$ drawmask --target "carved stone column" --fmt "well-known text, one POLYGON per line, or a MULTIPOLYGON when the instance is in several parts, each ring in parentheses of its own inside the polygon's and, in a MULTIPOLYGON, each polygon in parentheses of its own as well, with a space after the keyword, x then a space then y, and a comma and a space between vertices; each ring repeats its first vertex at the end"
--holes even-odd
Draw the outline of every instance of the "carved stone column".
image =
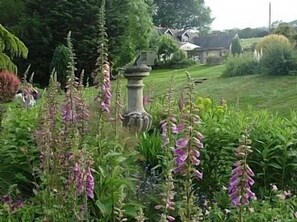
POLYGON ((125 71, 124 76, 128 81, 127 85, 128 91, 128 106, 123 116, 123 125, 133 130, 140 131, 146 131, 150 129, 152 121, 152 116, 144 110, 143 103, 143 89, 144 85, 143 82, 143 78, 149 75, 151 68, 143 64, 137 66, 133 66, 129 68, 125 71))

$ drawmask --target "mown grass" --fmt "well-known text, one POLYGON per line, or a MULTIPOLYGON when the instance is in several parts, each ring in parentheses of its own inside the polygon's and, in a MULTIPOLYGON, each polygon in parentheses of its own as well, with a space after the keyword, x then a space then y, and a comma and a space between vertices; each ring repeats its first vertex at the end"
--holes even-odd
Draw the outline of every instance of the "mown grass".
POLYGON ((241 44, 243 48, 244 51, 249 50, 251 50, 254 44, 258 43, 263 37, 257 37, 255 38, 241 39, 241 44))
POLYGON ((252 106, 257 109, 265 109, 269 111, 276 112, 285 116, 289 115, 290 111, 297 109, 297 76, 273 76, 261 75, 247 76, 228 78, 222 78, 221 75, 225 65, 216 66, 212 67, 200 65, 196 65, 185 69, 175 70, 153 70, 150 76, 143 80, 146 84, 145 91, 147 93, 154 91, 156 96, 161 95, 164 93, 168 85, 171 74, 175 73, 176 77, 176 87, 178 92, 182 89, 182 85, 186 82, 186 78, 185 71, 189 72, 192 78, 195 79, 208 78, 202 83, 196 85, 197 93, 204 97, 210 97, 219 103, 222 98, 226 100, 228 104, 236 106, 240 108, 245 108, 248 106, 252 106))
MULTIPOLYGON (((242 109, 251 106, 257 109, 265 109, 269 111, 280 113, 283 116, 288 116, 291 110, 297 110, 297 76, 274 76, 260 75, 226 78, 220 77, 225 67, 224 65, 214 66, 196 65, 187 68, 176 70, 163 69, 161 70, 153 70, 150 75, 144 79, 144 95, 148 95, 154 98, 160 96, 164 95, 169 85, 169 82, 172 74, 175 74, 175 85, 176 95, 179 96, 187 80, 185 72, 188 72, 194 80, 206 79, 203 83, 195 85, 197 93, 203 97, 209 97, 219 104, 222 98, 226 100, 227 104, 236 106, 242 109)), ((85 89, 82 94, 85 99, 89 101, 94 101, 94 99, 98 93, 98 89, 91 87, 85 89)), ((126 86, 126 80, 123 80, 122 84, 124 87, 122 90, 124 99, 127 99, 126 86)), ((115 81, 113 81, 113 85, 115 85, 115 81)))
POLYGON ((187 68, 175 70, 166 69, 162 70, 153 70, 150 75, 146 78, 144 80, 146 87, 145 86, 145 91, 155 91, 159 94, 163 94, 166 90, 169 85, 170 77, 175 74, 175 83, 174 85, 176 90, 178 90, 182 88, 186 81, 186 74, 184 73, 188 72, 194 80, 202 79, 206 78, 209 80, 215 78, 216 78, 221 75, 224 65, 216 66, 211 67, 211 66, 200 65, 196 65, 187 68))

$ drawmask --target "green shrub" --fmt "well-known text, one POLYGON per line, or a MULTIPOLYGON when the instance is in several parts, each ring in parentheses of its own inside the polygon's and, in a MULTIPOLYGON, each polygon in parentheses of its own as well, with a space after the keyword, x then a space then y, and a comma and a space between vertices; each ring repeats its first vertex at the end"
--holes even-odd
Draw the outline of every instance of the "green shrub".
POLYGON ((275 42, 269 44, 264 52, 260 62, 263 69, 265 73, 272 75, 285 75, 289 74, 294 71, 296 71, 297 65, 297 60, 296 55, 291 45, 286 44, 286 43, 279 42, 275 42))
POLYGON ((222 58, 217 56, 209 56, 208 58, 207 56, 206 64, 211 66, 215 65, 219 65, 222 64, 222 58))
POLYGON ((206 196, 207 198, 212 199, 214 192, 221 190, 223 186, 227 186, 231 172, 233 163, 235 160, 234 151, 242 130, 247 125, 245 118, 247 117, 240 113, 239 113, 232 109, 223 109, 212 106, 211 108, 205 109, 201 112, 201 116, 203 124, 201 129, 202 133, 205 137, 203 141, 204 145, 204 148, 201 153, 203 179, 197 185, 201 194, 206 196))
POLYGON ((226 66, 222 76, 227 77, 242 76, 246 75, 250 75, 257 74, 259 71, 259 64, 256 62, 254 60, 252 56, 248 54, 248 55, 237 56, 235 57, 229 58, 226 64, 226 66))
POLYGON ((259 112, 251 117, 255 123, 251 135, 253 152, 250 156, 250 167, 254 170, 256 183, 255 182, 254 189, 258 192, 258 196, 263 196, 269 192, 271 188, 271 184, 275 184, 279 188, 284 190, 288 189, 289 190, 296 191, 297 182, 296 184, 297 160, 297 149, 296 124, 293 123, 297 120, 296 115, 292 114, 292 116, 288 119, 281 118, 277 116, 259 112))
POLYGON ((155 64, 155 68, 167 68, 176 69, 185 68, 195 64, 197 63, 193 60, 188 59, 183 51, 179 50, 174 53, 173 54, 171 58, 165 61, 160 61, 155 64))
POLYGON ((170 61, 169 60, 169 64, 171 68, 183 68, 196 64, 196 62, 187 58, 185 53, 183 51, 179 50, 178 51, 174 53, 170 61))
POLYGON ((7 108, 3 121, 3 128, 0 134, 0 185, 0 196, 6 194, 10 186, 16 184, 22 195, 31 195, 33 186, 33 164, 38 158, 37 150, 34 138, 34 134, 37 122, 37 108, 27 109, 16 108, 11 106, 7 108))
POLYGON ((256 46, 256 50, 260 52, 262 49, 265 53, 265 51, 268 47, 270 44, 281 43, 285 45, 290 46, 291 44, 289 40, 286 36, 277 34, 270 34, 262 39, 262 40, 258 42, 256 46))
MULTIPOLYGON (((243 208, 241 214, 245 222, 259 222, 278 221, 282 221, 291 222, 296 221, 295 211, 297 204, 296 196, 286 197, 286 199, 281 199, 282 191, 273 191, 272 195, 266 199, 262 201, 252 201, 250 205, 243 208)), ((226 193, 220 192, 215 201, 219 200, 217 204, 213 206, 209 213, 206 217, 207 221, 222 221, 235 222, 240 221, 239 218, 238 208, 230 207, 230 201, 228 202, 228 197, 226 193)))
POLYGON ((249 156, 248 163, 251 168, 255 173, 253 189, 259 199, 270 193, 272 183, 281 189, 295 191, 297 186, 296 180, 297 166, 297 139, 296 135, 297 129, 297 117, 294 113, 288 120, 268 113, 263 111, 257 111, 250 109, 239 111, 230 107, 223 109, 218 109, 218 107, 213 107, 202 111, 201 116, 203 124, 201 130, 205 138, 203 142, 205 147, 201 154, 204 177, 198 184, 201 194, 212 198, 215 192, 220 191, 223 186, 227 186, 234 161, 235 161, 234 151, 238 145, 238 141, 244 129, 248 127, 250 130, 250 139, 253 141, 251 146, 253 151, 249 156))
POLYGON ((176 52, 178 49, 173 39, 169 38, 165 36, 161 36, 160 39, 158 47, 158 49, 157 53, 159 58, 162 57, 165 61, 170 58, 171 54, 176 52))

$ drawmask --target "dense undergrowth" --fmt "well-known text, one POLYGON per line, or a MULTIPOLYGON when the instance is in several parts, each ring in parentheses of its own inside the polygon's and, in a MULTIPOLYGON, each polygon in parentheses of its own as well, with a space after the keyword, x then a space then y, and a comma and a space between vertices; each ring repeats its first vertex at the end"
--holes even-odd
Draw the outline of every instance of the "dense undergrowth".
POLYGON ((199 96, 197 86, 188 71, 177 88, 175 75, 166 79, 166 92, 151 100, 146 98, 146 108, 154 118, 151 130, 145 133, 122 127, 125 100, 125 96, 120 75, 112 84, 111 79, 111 66, 108 61, 107 42, 104 24, 104 5, 102 5, 100 20, 101 34, 99 38, 98 57, 93 77, 97 86, 95 96, 83 86, 83 73, 77 75, 75 66, 76 61, 69 32, 67 39, 67 46, 69 50, 69 61, 65 71, 67 75, 66 92, 60 88, 55 70, 51 75, 50 83, 35 108, 21 107, 13 102, 1 106, 0 121, 0 221, 33 221, 40 222, 93 221, 108 222, 120 221, 157 222, 180 221, 184 222, 205 221, 249 221, 296 221, 297 215, 296 189, 297 157, 297 114, 293 112, 286 118, 264 111, 257 111, 252 108, 241 109, 228 105, 228 101, 222 100, 219 105, 208 98, 199 96))
MULTIPOLYGON (((280 221, 294 221, 296 202, 294 194, 296 190, 297 150, 297 133, 296 114, 292 113, 287 119, 264 111, 255 111, 251 107, 241 111, 225 103, 216 104, 209 99, 190 94, 184 93, 181 99, 164 97, 151 102, 147 106, 154 118, 154 125, 150 132, 136 134, 122 127, 114 109, 109 113, 98 113, 98 106, 92 100, 83 102, 89 111, 86 119, 77 119, 78 122, 65 121, 62 110, 64 102, 59 99, 64 94, 54 90, 49 89, 36 108, 26 109, 7 103, 0 136, 1 151, 1 190, 2 200, 1 217, 2 221, 70 221, 92 220, 97 221, 122 221, 123 217, 130 221, 144 221, 132 218, 147 218, 147 221, 160 221, 165 214, 167 218, 173 217, 178 221, 205 221, 238 221, 239 216, 238 207, 232 207, 227 190, 233 164, 236 160, 235 151, 240 144, 239 140, 247 129, 249 135, 251 150, 247 158, 247 163, 254 173, 252 189, 257 198, 241 210, 240 217, 247 221, 268 221, 279 218, 280 221), (200 170, 203 175, 198 180, 191 176, 187 178, 187 172, 191 173, 195 165, 185 164, 192 169, 181 174, 174 171, 178 155, 172 150, 178 148, 183 138, 195 138, 191 131, 178 131, 186 126, 197 111, 200 117, 189 129, 198 130, 203 136, 203 147, 200 151, 200 170), (89 166, 94 179, 93 196, 88 196, 88 190, 77 193, 76 178, 71 176, 79 162, 82 170, 86 173, 89 166), (178 129, 170 134, 170 143, 164 143, 164 129, 159 122, 166 119, 172 124, 168 129, 172 130, 175 125, 178 129), (167 193, 172 193, 170 200, 173 204, 171 209, 166 205, 167 193), (187 216, 187 210, 190 206, 192 214, 187 216), (191 95, 191 103, 187 102, 189 97, 185 95, 191 95), (159 101, 170 101, 167 105, 159 101), (44 166, 45 162, 50 165, 44 166)), ((84 91, 73 91, 83 99, 84 91)), ((83 109, 72 107, 76 112, 83 109)))

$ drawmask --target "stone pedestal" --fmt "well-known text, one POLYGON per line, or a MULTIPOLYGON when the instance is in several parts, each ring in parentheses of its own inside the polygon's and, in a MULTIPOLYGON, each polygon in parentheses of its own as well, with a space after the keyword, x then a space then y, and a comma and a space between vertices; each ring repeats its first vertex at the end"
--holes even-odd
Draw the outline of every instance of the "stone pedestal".
POLYGON ((150 129, 152 121, 151 115, 147 113, 144 109, 143 104, 143 89, 144 85, 143 82, 143 78, 149 75, 151 68, 143 64, 137 66, 133 66, 129 68, 125 71, 124 76, 128 81, 127 85, 128 91, 128 106, 123 116, 123 125, 133 130, 140 131, 146 131, 150 129))

